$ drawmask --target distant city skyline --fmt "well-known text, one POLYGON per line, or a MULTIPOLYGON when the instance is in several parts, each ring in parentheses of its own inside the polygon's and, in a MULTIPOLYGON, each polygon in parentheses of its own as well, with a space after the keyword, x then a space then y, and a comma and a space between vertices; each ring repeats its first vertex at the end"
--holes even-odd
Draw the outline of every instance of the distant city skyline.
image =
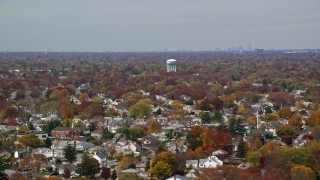
POLYGON ((92 1, 82 0, 57 0, 53 1, 35 0, 18 0, 14 1, 8 0, 0 0, 0 51, 55 51, 88 51, 92 52, 119 51, 177 51, 181 50, 208 51, 220 49, 237 48, 241 46, 246 50, 250 44, 251 48, 276 49, 320 49, 320 0, 279 0, 244 0, 240 1, 234 0, 223 1, 219 0, 134 0, 111 1, 99 0, 92 1))

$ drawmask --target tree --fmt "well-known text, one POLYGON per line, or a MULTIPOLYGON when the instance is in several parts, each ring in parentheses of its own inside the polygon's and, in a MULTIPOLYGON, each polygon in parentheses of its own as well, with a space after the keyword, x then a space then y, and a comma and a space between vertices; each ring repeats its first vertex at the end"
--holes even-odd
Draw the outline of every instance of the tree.
MULTIPOLYGON (((162 172, 161 170, 162 168, 160 167, 164 167, 165 170, 167 168, 166 163, 169 167, 169 174, 170 174, 176 170, 177 168, 177 160, 176 158, 171 152, 167 151, 163 151, 159 153, 151 160, 151 163, 149 171, 152 173, 150 174, 155 173, 159 171, 162 172), (161 161, 162 162, 164 163, 160 163, 156 168, 156 164, 161 161)), ((168 172, 167 170, 164 171, 167 172, 168 172)))
POLYGON ((47 147, 51 147, 52 143, 52 142, 49 137, 47 137, 44 142, 46 148, 47 147))
POLYGON ((119 163, 119 167, 118 165, 119 170, 123 170, 128 169, 129 166, 133 163, 134 163, 134 159, 132 157, 128 156, 123 156, 120 162, 119 163))
POLYGON ((242 136, 245 132, 245 130, 239 119, 231 118, 230 117, 228 124, 228 129, 230 133, 234 136, 235 135, 240 135, 242 136))
POLYGON ((190 130, 188 134, 187 135, 186 139, 188 148, 194 150, 197 148, 202 146, 202 140, 203 136, 201 136, 206 130, 206 128, 202 126, 193 126, 190 130))
POLYGON ((111 179, 112 178, 114 180, 117 178, 117 173, 115 169, 112 171, 111 179))
POLYGON ((34 134, 28 134, 21 136, 21 138, 19 140, 19 142, 23 144, 24 146, 33 148, 37 148, 42 146, 45 144, 34 134))
POLYGON ((313 127, 316 126, 320 125, 320 109, 319 109, 315 111, 309 116, 309 117, 306 122, 307 124, 308 125, 313 127))
POLYGON ((252 164, 253 167, 258 167, 260 165, 259 160, 260 160, 261 154, 259 151, 249 151, 247 155, 247 161, 252 164))
POLYGON ((100 172, 100 166, 99 162, 95 159, 91 157, 90 157, 85 153, 80 164, 78 164, 76 168, 76 172, 80 174, 80 176, 87 176, 93 178, 96 176, 94 175, 100 172))
POLYGON ((70 170, 68 169, 70 168, 65 168, 64 170, 63 177, 67 179, 70 178, 71 174, 70 170))
POLYGON ((315 127, 314 128, 312 132, 312 134, 315 139, 315 140, 319 142, 320 140, 320 125, 315 127))
POLYGON ((135 118, 145 118, 149 116, 151 114, 152 110, 150 104, 151 106, 151 100, 147 99, 143 99, 139 101, 135 104, 136 105, 131 106, 129 111, 131 116, 135 118))
POLYGON ((298 129, 299 129, 301 128, 303 124, 302 122, 302 118, 301 114, 295 114, 292 116, 291 117, 288 122, 289 125, 294 127, 298 129))
POLYGON ((156 112, 157 115, 161 115, 162 113, 162 111, 160 107, 159 107, 156 112))
POLYGON ((289 119, 292 115, 291 108, 289 107, 282 107, 281 109, 280 107, 279 113, 279 117, 282 118, 289 119))
POLYGON ((10 167, 10 163, 8 157, 7 159, 5 155, 1 155, 3 156, 0 156, 0 173, 4 173, 4 171, 10 167))
POLYGON ((214 122, 219 122, 223 121, 223 117, 221 112, 217 111, 216 111, 213 116, 212 119, 214 122))
POLYGON ((154 176, 158 179, 165 179, 171 175, 172 174, 172 170, 169 164, 162 161, 158 161, 152 168, 147 171, 152 175, 150 176, 154 176))
POLYGON ((284 124, 286 125, 281 125, 276 131, 277 135, 281 137, 281 136, 286 135, 292 136, 295 137, 299 134, 298 133, 295 128, 289 125, 288 125, 284 124))
POLYGON ((302 165, 295 165, 291 170, 291 179, 294 180, 299 180, 303 179, 308 180, 312 180, 316 179, 316 176, 314 171, 310 168, 306 166, 302 165))
POLYGON ((237 156, 241 158, 245 158, 246 156, 247 151, 248 147, 246 143, 244 142, 243 138, 241 138, 237 148, 237 156))
POLYGON ((28 126, 24 125, 22 126, 20 126, 18 131, 22 133, 28 132, 29 130, 28 126))
POLYGON ((72 119, 73 117, 73 112, 72 108, 70 104, 64 103, 60 108, 60 113, 63 120, 68 119, 72 119))
POLYGON ((283 156, 289 161, 295 164, 307 165, 309 166, 314 164, 314 161, 313 156, 309 149, 305 148, 282 148, 281 151, 283 156))
POLYGON ((35 128, 32 122, 29 122, 28 125, 29 130, 31 130, 31 131, 35 130, 35 128))
POLYGON ((101 175, 100 176, 106 180, 107 179, 111 176, 111 174, 110 170, 111 172, 110 168, 108 168, 104 166, 101 168, 101 175))
POLYGON ((154 133, 160 133, 162 129, 162 127, 160 123, 156 120, 153 120, 149 121, 147 125, 148 129, 148 132, 149 134, 154 133))
POLYGON ((64 157, 68 160, 67 161, 71 163, 75 161, 76 159, 76 153, 77 155, 75 148, 73 147, 69 144, 63 149, 63 153, 64 157))
POLYGON ((139 176, 138 178, 137 174, 133 173, 121 173, 118 178, 120 180, 139 180, 139 176))
POLYGON ((114 135, 112 132, 110 132, 107 128, 103 130, 103 138, 108 139, 112 139, 114 135))
POLYGON ((135 141, 139 138, 142 138, 144 134, 144 129, 140 127, 130 127, 128 130, 128 138, 133 141, 135 141))
POLYGON ((206 123, 210 123, 210 122, 212 118, 209 112, 203 112, 200 117, 201 117, 202 121, 206 123))

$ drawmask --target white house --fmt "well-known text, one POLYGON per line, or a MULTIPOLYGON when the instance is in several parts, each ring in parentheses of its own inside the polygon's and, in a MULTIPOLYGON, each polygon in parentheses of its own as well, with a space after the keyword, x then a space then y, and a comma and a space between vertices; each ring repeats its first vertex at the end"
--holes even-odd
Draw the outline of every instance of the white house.
POLYGON ((215 168, 219 166, 222 166, 223 164, 224 163, 215 156, 210 156, 206 159, 200 159, 199 162, 199 167, 204 168, 215 168))

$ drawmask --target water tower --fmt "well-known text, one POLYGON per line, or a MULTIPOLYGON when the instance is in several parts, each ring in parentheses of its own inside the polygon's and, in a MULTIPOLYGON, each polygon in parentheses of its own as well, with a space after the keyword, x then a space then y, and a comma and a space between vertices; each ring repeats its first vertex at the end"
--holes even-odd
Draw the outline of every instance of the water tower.
POLYGON ((170 59, 166 61, 167 68, 167 72, 176 72, 176 67, 177 61, 174 59, 170 59))

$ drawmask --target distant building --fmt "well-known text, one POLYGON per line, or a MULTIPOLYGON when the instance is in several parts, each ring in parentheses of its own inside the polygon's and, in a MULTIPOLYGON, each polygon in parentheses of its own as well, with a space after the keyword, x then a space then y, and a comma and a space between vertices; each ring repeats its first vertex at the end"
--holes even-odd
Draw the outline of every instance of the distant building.
POLYGON ((77 136, 81 135, 81 131, 80 130, 68 127, 57 127, 51 131, 51 135, 54 137, 59 138, 74 138, 72 137, 77 136))
POLYGON ((167 72, 176 72, 176 67, 177 61, 174 59, 170 59, 166 61, 167 68, 167 72))

